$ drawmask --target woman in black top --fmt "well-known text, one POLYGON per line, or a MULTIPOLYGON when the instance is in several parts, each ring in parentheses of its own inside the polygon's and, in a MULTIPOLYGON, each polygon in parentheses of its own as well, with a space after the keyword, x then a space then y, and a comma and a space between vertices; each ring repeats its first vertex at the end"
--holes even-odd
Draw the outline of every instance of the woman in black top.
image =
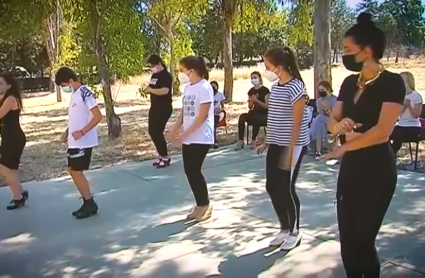
POLYGON ((18 174, 18 170, 22 153, 26 143, 26 138, 20 126, 20 113, 22 109, 22 100, 17 81, 10 74, 0 74, 0 108, 1 134, 0 157, 0 172, 10 187, 13 195, 13 199, 7 209, 12 210, 22 207, 28 198, 28 192, 23 190, 18 174))
POLYGON ((342 146, 336 149, 323 158, 328 159, 342 157, 337 186, 337 202, 338 222, 342 257, 346 273, 349 278, 353 277, 376 278, 380 277, 380 262, 375 245, 375 241, 385 215, 394 193, 397 181, 397 174, 394 154, 389 143, 389 137, 401 112, 406 90, 402 78, 397 74, 384 70, 379 61, 383 56, 386 45, 385 35, 381 29, 375 26, 370 14, 363 13, 357 18, 357 23, 347 31, 344 40, 344 51, 343 62, 346 68, 359 74, 348 76, 342 84, 337 101, 332 110, 328 124, 328 128, 332 133, 342 135, 342 146))
POLYGON ((261 126, 266 126, 267 122, 267 114, 268 100, 270 92, 267 87, 263 86, 263 82, 261 74, 258 72, 251 72, 251 82, 253 86, 248 92, 248 102, 249 112, 241 114, 239 118, 238 125, 238 132, 239 140, 234 150, 241 150, 244 146, 244 135, 246 122, 248 125, 252 125, 252 138, 249 144, 252 149, 256 146, 256 140, 261 126))
POLYGON ((162 59, 157 55, 151 55, 147 61, 151 68, 152 74, 149 86, 144 90, 148 93, 150 93, 151 105, 149 112, 148 130, 151 138, 156 148, 159 155, 158 159, 153 164, 154 167, 161 168, 166 167, 170 165, 171 160, 168 154, 167 145, 164 135, 165 127, 172 113, 172 79, 171 75, 167 70, 166 66, 162 59))

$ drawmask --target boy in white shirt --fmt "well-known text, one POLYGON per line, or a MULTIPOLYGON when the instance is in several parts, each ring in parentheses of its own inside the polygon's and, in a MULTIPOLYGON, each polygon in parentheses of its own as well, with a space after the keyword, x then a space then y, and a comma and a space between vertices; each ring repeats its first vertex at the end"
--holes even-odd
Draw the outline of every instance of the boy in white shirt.
POLYGON ((78 219, 82 219, 97 214, 98 207, 93 199, 89 184, 83 172, 89 169, 92 153, 92 149, 98 145, 98 141, 97 126, 102 119, 102 115, 98 106, 94 95, 90 89, 79 82, 76 73, 69 68, 63 67, 56 72, 55 83, 61 87, 63 92, 71 94, 70 104, 68 110, 68 127, 62 135, 60 140, 68 144, 67 156, 69 172, 83 200, 83 205, 71 214, 78 219))

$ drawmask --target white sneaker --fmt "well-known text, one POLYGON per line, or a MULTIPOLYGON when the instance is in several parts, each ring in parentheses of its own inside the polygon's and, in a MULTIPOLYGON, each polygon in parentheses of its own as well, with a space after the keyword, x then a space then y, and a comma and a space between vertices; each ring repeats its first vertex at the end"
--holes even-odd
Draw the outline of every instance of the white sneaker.
POLYGON ((285 240, 282 244, 280 248, 283 251, 288 251, 293 249, 299 245, 302 238, 302 234, 301 231, 294 231, 294 233, 291 233, 286 236, 285 240))
POLYGON ((286 238, 289 234, 289 231, 280 231, 275 237, 269 244, 269 246, 277 246, 281 245, 285 242, 286 238))

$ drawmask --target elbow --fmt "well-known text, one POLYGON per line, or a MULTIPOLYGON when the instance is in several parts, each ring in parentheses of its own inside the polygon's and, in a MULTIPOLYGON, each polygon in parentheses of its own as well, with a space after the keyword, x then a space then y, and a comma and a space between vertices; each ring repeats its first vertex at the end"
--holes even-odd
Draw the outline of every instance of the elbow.
POLYGON ((377 142, 380 142, 387 139, 391 134, 393 130, 394 126, 390 127, 377 125, 375 131, 375 137, 377 142))

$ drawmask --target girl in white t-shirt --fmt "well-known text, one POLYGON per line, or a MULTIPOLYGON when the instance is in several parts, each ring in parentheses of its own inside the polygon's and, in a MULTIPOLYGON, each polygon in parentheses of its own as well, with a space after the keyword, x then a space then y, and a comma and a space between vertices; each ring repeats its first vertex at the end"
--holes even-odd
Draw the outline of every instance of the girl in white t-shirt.
POLYGON ((403 142, 409 142, 418 140, 421 133, 421 124, 419 118, 421 114, 422 110, 422 105, 423 101, 421 95, 415 91, 415 83, 414 76, 409 72, 403 72, 400 74, 403 79, 406 87, 406 94, 403 109, 398 121, 390 137, 392 147, 395 155, 401 147, 403 142))
POLYGON ((187 84, 184 90, 182 111, 174 124, 170 129, 170 140, 176 142, 179 137, 182 143, 182 152, 184 168, 186 175, 196 201, 196 207, 186 216, 190 220, 204 221, 211 217, 212 209, 209 199, 207 185, 204 177, 201 171, 202 165, 210 147, 214 142, 214 95, 212 87, 208 81, 208 71, 204 59, 196 56, 186 56, 180 62, 180 70, 178 77, 183 84, 187 84))

